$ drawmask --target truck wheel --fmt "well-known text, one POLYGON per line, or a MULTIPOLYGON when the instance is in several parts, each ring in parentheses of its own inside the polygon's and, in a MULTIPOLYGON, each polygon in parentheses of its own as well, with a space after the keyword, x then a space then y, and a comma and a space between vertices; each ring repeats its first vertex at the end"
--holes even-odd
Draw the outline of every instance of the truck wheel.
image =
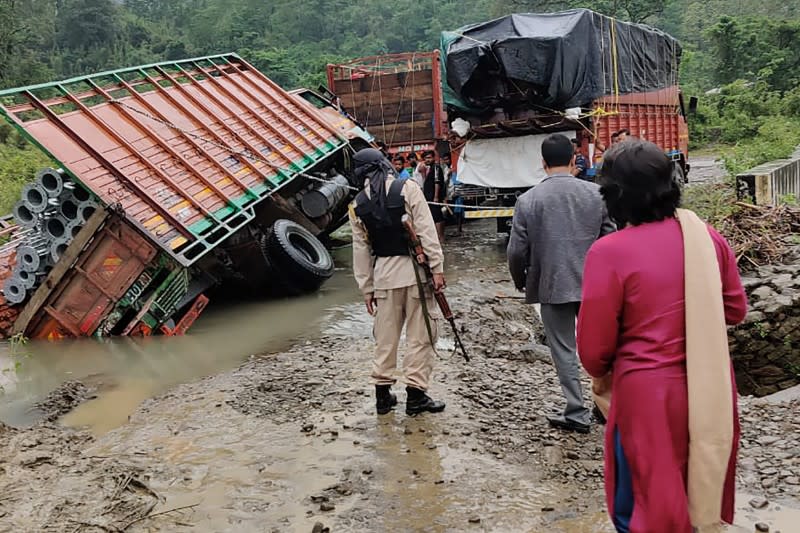
POLYGON ((295 289, 299 292, 312 292, 318 289, 334 273, 334 263, 329 253, 322 243, 310 232, 298 224, 288 220, 282 219, 276 221, 263 240, 262 247, 264 253, 274 268, 279 271, 279 277, 284 278, 291 286, 286 289, 295 289))
POLYGON ((678 185, 682 189, 687 182, 683 168, 680 162, 673 163, 672 178, 678 185))

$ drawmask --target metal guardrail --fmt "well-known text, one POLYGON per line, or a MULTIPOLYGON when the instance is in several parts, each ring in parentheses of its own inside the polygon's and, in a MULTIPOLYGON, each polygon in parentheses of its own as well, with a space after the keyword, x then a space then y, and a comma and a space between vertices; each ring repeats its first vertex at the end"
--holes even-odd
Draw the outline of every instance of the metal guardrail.
POLYGON ((736 176, 737 199, 741 201, 747 201, 755 205, 776 205, 790 201, 800 201, 800 153, 796 153, 792 159, 777 160, 760 165, 736 176))

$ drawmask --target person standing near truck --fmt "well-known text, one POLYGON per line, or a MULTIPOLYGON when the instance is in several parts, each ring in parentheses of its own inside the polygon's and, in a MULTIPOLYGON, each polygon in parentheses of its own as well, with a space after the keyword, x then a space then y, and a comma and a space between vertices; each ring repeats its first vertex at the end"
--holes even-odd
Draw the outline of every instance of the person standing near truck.
POLYGON ((355 280, 363 294, 368 313, 375 317, 374 328, 376 347, 372 373, 376 397, 376 411, 380 415, 389 413, 398 402, 390 387, 396 382, 397 351, 404 322, 406 327, 407 351, 402 365, 407 394, 406 414, 411 416, 426 412, 442 412, 446 405, 427 396, 435 351, 434 346, 438 333, 437 319, 429 314, 437 308, 432 293, 419 281, 414 260, 410 255, 408 237, 400 219, 408 213, 428 259, 433 275, 434 291, 444 291, 444 258, 430 210, 418 185, 411 180, 395 180, 391 164, 376 149, 366 148, 354 155, 354 170, 357 181, 365 183, 365 189, 358 194, 349 211, 353 237, 353 267, 355 280))
POLYGON ((417 166, 417 174, 419 177, 425 198, 429 203, 430 210, 435 224, 440 243, 444 243, 444 234, 445 218, 442 205, 434 205, 444 203, 447 191, 447 184, 445 180, 445 175, 441 165, 436 160, 436 152, 431 149, 423 153, 423 163, 417 166))
POLYGON ((574 145, 575 155, 575 162, 572 174, 576 177, 583 180, 590 181, 592 180, 587 175, 587 170, 588 166, 586 158, 580 153, 581 143, 582 142, 576 138, 571 141, 574 145))
POLYGON ((405 159, 402 155, 396 154, 393 159, 393 163, 396 175, 398 179, 409 179, 410 175, 409 171, 405 167, 405 159))
POLYGON ((550 425, 564 430, 588 433, 590 429, 591 415, 584 403, 576 345, 576 320, 580 306, 582 277, 585 258, 590 246, 599 238, 616 230, 607 213, 598 185, 575 178, 572 174, 575 161, 573 143, 563 134, 552 134, 543 141, 541 150, 546 178, 541 183, 520 196, 516 204, 507 252, 510 272, 517 289, 526 293, 526 301, 531 304, 541 303, 541 316, 553 360, 566 401, 566 407, 562 415, 547 417, 550 425))

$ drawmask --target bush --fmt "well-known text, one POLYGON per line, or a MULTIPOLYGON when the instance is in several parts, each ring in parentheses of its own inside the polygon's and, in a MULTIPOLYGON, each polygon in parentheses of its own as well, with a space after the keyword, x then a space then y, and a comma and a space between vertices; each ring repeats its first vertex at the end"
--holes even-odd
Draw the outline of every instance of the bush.
POLYGON ((31 146, 20 148, 14 144, 0 144, 0 214, 10 213, 14 205, 19 199, 22 187, 33 180, 37 172, 42 168, 52 165, 47 156, 37 149, 31 146))
POLYGON ((734 176, 753 167, 769 161, 786 158, 791 155, 800 143, 800 119, 778 115, 764 117, 763 123, 753 137, 742 140, 723 154, 723 160, 729 173, 734 176))

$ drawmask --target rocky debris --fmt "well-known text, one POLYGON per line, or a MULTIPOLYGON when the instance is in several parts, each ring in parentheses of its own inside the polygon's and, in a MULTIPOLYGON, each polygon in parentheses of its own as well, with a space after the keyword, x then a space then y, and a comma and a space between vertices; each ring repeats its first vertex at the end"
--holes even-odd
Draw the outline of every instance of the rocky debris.
POLYGON ((769 504, 768 500, 767 500, 763 498, 754 498, 749 501, 749 504, 752 508, 757 509, 762 509, 768 506, 769 504))
MULTIPOLYGON (((333 359, 346 348, 341 340, 324 337, 314 341, 312 350, 307 346, 296 346, 288 352, 271 357, 268 363, 257 359, 245 364, 239 371, 247 382, 243 390, 233 399, 227 400, 227 404, 244 414, 251 414, 272 419, 277 423, 295 421, 314 410, 323 409, 327 411, 339 413, 358 404, 364 392, 360 382, 356 388, 348 387, 340 379, 333 359), (297 365, 298 357, 314 363, 297 365), (265 365, 270 369, 266 372, 265 365)), ((301 426, 301 432, 312 435, 316 428, 313 422, 305 421, 301 426)), ((327 434, 335 437, 329 428, 327 434)))
POLYGON ((45 422, 54 422, 85 401, 94 398, 94 391, 79 381, 67 381, 50 393, 41 401, 36 404, 35 408, 42 413, 42 417, 45 422))
MULTIPOLYGON (((524 297, 520 295, 510 296, 496 290, 494 294, 485 295, 478 292, 478 296, 459 298, 458 304, 455 308, 459 310, 458 322, 461 326, 462 340, 468 344, 468 349, 476 354, 491 358, 502 358, 510 360, 533 361, 549 361, 549 349, 543 345, 545 341, 543 326, 533 306, 524 304, 524 297)), ((496 285, 499 280, 487 280, 484 284, 492 284, 496 285)))
POLYGON ((744 323, 729 330, 729 343, 737 378, 737 385, 741 394, 768 395, 793 386, 800 383, 800 263, 790 265, 779 265, 764 267, 742 280, 749 297, 750 309, 744 323))
POLYGON ((117 458, 84 456, 83 451, 94 440, 88 434, 50 425, 38 425, 34 429, 0 432, 0 492, 5 496, 0 502, 1 529, 19 531, 125 531, 134 523, 144 522, 162 498, 147 485, 147 473, 141 468, 117 458))
POLYGON ((800 234, 800 208, 782 204, 778 206, 758 206, 737 202, 733 213, 722 219, 717 228, 726 238, 733 248, 742 270, 752 270, 764 265, 785 263, 791 259, 796 250, 797 241, 785 237, 800 234))
MULTIPOLYGON (((800 448, 796 439, 800 432, 800 420, 796 415, 800 406, 800 400, 778 404, 772 404, 761 399, 741 398, 739 404, 742 433, 740 442, 738 475, 740 482, 747 492, 758 495, 764 495, 771 500, 782 497, 800 498, 800 448)), ((750 502, 751 507, 758 509, 765 507, 768 503, 762 496, 750 502)))
POLYGON ((330 533, 330 528, 325 526, 322 522, 316 522, 312 529, 312 533, 330 533))

